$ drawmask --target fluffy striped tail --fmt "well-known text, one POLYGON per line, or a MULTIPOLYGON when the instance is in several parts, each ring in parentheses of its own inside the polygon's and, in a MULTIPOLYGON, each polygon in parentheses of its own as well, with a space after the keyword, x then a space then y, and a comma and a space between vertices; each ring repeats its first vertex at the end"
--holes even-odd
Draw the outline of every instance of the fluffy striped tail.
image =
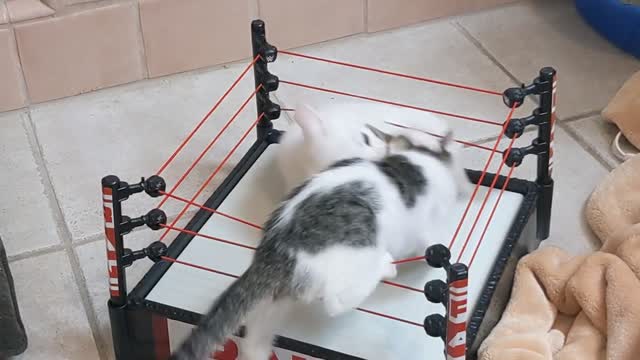
POLYGON ((259 270, 256 265, 252 264, 245 273, 220 295, 210 310, 203 318, 200 323, 183 343, 178 350, 171 355, 170 360, 200 360, 209 359, 216 346, 223 345, 227 338, 237 331, 246 316, 260 301, 268 296, 272 296, 275 291, 275 287, 278 282, 266 278, 266 273, 259 270))

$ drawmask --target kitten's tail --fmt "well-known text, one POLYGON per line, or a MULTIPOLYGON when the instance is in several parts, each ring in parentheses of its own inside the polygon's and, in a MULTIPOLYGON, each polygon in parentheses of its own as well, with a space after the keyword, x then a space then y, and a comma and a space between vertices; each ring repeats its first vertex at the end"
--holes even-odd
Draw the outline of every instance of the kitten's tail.
POLYGON ((248 313, 262 300, 274 294, 277 286, 281 283, 276 279, 265 276, 274 276, 273 272, 263 271, 257 264, 252 264, 247 271, 220 295, 209 311, 202 319, 200 323, 183 343, 178 350, 171 355, 170 360, 199 360, 208 359, 216 346, 222 345, 227 338, 240 328, 241 323, 248 313))

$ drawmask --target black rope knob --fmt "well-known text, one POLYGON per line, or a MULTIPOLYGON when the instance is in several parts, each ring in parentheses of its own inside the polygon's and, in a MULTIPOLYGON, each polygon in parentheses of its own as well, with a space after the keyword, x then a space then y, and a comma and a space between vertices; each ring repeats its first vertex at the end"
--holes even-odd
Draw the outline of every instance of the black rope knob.
POLYGON ((434 314, 427 316, 424 320, 423 326, 425 331, 429 336, 434 337, 439 337, 444 339, 446 334, 446 320, 442 315, 438 314, 434 314))
POLYGON ((448 286, 444 281, 440 280, 431 280, 425 284, 424 293, 428 301, 436 304, 440 303, 445 304, 446 295, 448 290, 448 286))
POLYGON ((526 127, 526 123, 523 119, 515 118, 516 119, 511 119, 505 131, 505 135, 509 138, 511 139, 515 138, 519 138, 523 133, 526 127))
POLYGON ((275 103, 271 102, 270 103, 265 105, 264 112, 264 117, 269 120, 274 120, 279 118, 281 114, 281 106, 275 103))
POLYGON ((145 253, 149 259, 155 262, 161 261, 161 257, 166 255, 167 253, 167 245, 160 241, 156 241, 151 244, 145 249, 145 253))
MULTIPOLYGON (((526 150, 521 148, 512 148, 509 152, 508 156, 506 157, 505 164, 510 167, 516 167, 522 164, 524 158, 527 154, 526 150)), ((503 157, 507 154, 505 153, 507 152, 503 153, 503 157)))
POLYGON ((263 88, 264 88, 266 92, 272 92, 277 90, 279 86, 279 78, 275 75, 269 73, 267 76, 265 76, 262 82, 263 88))
POLYGON ((144 190, 149 196, 153 197, 157 197, 161 196, 166 189, 166 184, 165 180, 161 177, 157 175, 153 175, 145 180, 143 180, 143 184, 144 190))
POLYGON ((159 209, 153 209, 144 216, 144 220, 146 225, 153 230, 158 230, 162 228, 167 222, 167 216, 165 212, 159 209))
POLYGON ((274 62, 277 58, 277 48, 274 46, 269 44, 265 44, 267 45, 261 50, 260 54, 263 59, 264 60, 269 63, 274 62))
POLYGON ((447 247, 441 244, 437 244, 431 246, 426 250, 425 255, 427 263, 432 267, 437 268, 441 268, 449 264, 449 261, 451 257, 451 253, 447 247))
POLYGON ((522 88, 510 88, 505 90, 503 94, 503 101, 506 106, 510 108, 514 107, 520 107, 523 103, 527 95, 526 89, 522 88))

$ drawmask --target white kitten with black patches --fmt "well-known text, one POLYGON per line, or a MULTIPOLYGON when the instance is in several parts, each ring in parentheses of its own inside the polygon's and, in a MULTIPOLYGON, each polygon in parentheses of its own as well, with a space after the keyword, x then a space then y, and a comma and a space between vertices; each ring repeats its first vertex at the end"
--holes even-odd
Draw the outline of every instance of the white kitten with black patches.
POLYGON ((267 360, 271 354, 273 337, 293 303, 312 306, 319 301, 329 315, 336 316, 359 306, 375 289, 381 280, 394 277, 397 271, 391 261, 419 251, 423 252, 429 244, 428 236, 446 222, 460 190, 466 183, 456 181, 456 154, 452 152, 450 134, 441 140, 419 132, 408 131, 403 135, 390 135, 370 126, 366 127, 382 144, 382 155, 374 159, 353 158, 345 159, 312 176, 291 192, 265 223, 262 240, 249 267, 242 276, 220 295, 200 324, 172 356, 174 360, 203 360, 242 324, 246 324, 246 334, 241 351, 241 360, 267 360))
POLYGON ((373 134, 366 124, 370 124, 390 134, 403 133, 401 129, 388 123, 395 123, 419 129, 430 133, 443 135, 450 131, 449 126, 441 119, 427 113, 388 105, 367 102, 365 103, 345 103, 327 104, 316 108, 304 103, 297 104, 292 122, 280 141, 276 160, 284 181, 285 188, 288 192, 306 179, 337 161, 353 157, 372 159, 384 155, 386 144, 373 134))

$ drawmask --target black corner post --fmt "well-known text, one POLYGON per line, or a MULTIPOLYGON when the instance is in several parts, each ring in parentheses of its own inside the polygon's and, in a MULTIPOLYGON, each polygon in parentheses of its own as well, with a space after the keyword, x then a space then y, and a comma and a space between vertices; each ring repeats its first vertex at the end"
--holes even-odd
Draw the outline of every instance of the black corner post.
POLYGON ((425 283, 424 294, 429 302, 444 305, 446 317, 440 314, 431 314, 424 319, 424 329, 429 336, 441 338, 444 342, 444 352, 446 360, 465 360, 467 352, 467 325, 468 267, 462 263, 450 264, 451 253, 445 245, 438 244, 429 247, 425 255, 428 265, 435 268, 443 268, 447 275, 447 282, 440 280, 433 280, 425 283))
POLYGON ((117 176, 109 175, 102 179, 103 214, 104 218, 107 256, 108 282, 110 297, 108 301, 108 306, 115 354, 117 359, 133 359, 133 350, 128 332, 127 308, 129 304, 127 293, 125 268, 132 264, 133 260, 147 256, 153 260, 157 259, 166 253, 166 246, 158 242, 151 244, 149 248, 138 251, 132 251, 124 247, 124 235, 139 226, 146 225, 153 229, 159 229, 167 220, 165 213, 159 209, 154 209, 145 215, 136 218, 132 218, 122 215, 122 202, 128 199, 130 195, 144 191, 153 198, 159 196, 167 188, 164 180, 158 176, 154 176, 135 184, 129 184, 120 180, 117 176), (144 255, 140 256, 141 251, 144 255))
POLYGON ((556 91, 557 87, 556 70, 549 67, 541 69, 536 85, 539 87, 541 121, 538 130, 538 145, 542 146, 542 151, 538 154, 537 173, 537 177, 536 182, 540 188, 540 195, 538 199, 537 210, 537 237, 542 240, 548 238, 550 232, 551 212, 553 196, 554 182, 552 176, 554 148, 553 147, 556 116, 555 112, 556 108, 556 91))
POLYGON ((556 99, 557 79, 556 70, 550 67, 541 68, 538 76, 531 85, 507 89, 503 95, 503 100, 508 107, 520 107, 528 95, 539 95, 539 105, 530 116, 523 118, 512 118, 504 134, 510 138, 521 136, 528 125, 538 125, 538 136, 529 146, 518 148, 513 148, 507 156, 506 162, 507 166, 519 166, 526 155, 533 154, 537 155, 537 174, 536 183, 539 187, 539 193, 536 210, 537 236, 539 240, 546 240, 550 233, 551 214, 554 186, 552 175, 554 148, 554 133, 556 118, 556 99))
POLYGON ((256 95, 257 115, 262 117, 261 121, 257 124, 258 139, 267 139, 271 133, 273 128, 272 121, 280 117, 281 110, 280 106, 272 101, 269 94, 278 89, 279 83, 278 77, 270 73, 268 69, 268 64, 275 61, 278 53, 277 48, 267 42, 266 37, 265 23, 261 20, 254 20, 251 24, 251 33, 253 56, 256 61, 253 68, 256 88, 260 87, 256 95))

